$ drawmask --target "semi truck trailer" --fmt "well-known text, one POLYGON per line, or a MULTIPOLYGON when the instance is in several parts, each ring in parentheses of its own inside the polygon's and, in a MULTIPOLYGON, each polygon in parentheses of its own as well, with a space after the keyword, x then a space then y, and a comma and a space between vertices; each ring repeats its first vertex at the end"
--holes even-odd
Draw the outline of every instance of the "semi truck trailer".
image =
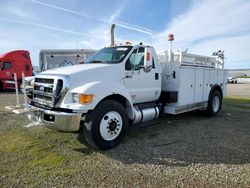
MULTIPOLYGON (((58 68, 45 71, 35 76, 34 85, 33 97, 29 104, 28 116, 30 120, 38 122, 49 128, 61 131, 78 131, 80 135, 80 139, 90 146, 98 149, 105 150, 110 149, 118 145, 124 138, 127 135, 130 125, 137 124, 141 125, 159 118, 161 114, 171 114, 175 115, 194 110, 204 110, 210 116, 215 116, 221 111, 223 98, 226 94, 227 82, 227 72, 224 68, 224 51, 220 50, 214 53, 214 57, 202 56, 180 51, 173 53, 172 48, 173 35, 169 35, 169 49, 163 54, 158 56, 153 46, 141 44, 133 45, 127 43, 123 45, 116 45, 112 42, 110 47, 106 47, 99 50, 87 59, 84 64, 58 68)), ((110 41, 114 41, 112 37, 110 41)))
POLYGON ((39 55, 39 62, 40 72, 55 68, 69 66, 77 64, 83 64, 85 60, 86 59, 90 56, 96 52, 96 50, 88 49, 43 49, 45 50, 40 50, 39 55))

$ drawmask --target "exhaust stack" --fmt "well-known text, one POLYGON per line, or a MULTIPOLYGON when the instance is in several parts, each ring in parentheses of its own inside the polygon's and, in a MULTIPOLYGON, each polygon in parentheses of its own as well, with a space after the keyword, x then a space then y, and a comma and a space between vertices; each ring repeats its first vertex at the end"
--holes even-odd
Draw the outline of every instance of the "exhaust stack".
POLYGON ((114 34, 115 24, 112 24, 110 28, 110 32, 111 46, 110 44, 111 47, 114 46, 114 34))
POLYGON ((174 39, 174 35, 173 34, 169 34, 168 37, 169 44, 168 55, 168 60, 170 63, 173 59, 172 48, 172 42, 174 39))

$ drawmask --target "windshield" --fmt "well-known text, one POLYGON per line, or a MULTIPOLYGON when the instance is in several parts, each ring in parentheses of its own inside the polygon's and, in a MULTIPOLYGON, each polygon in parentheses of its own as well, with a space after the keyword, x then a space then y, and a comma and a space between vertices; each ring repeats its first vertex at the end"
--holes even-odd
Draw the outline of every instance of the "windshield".
POLYGON ((120 46, 116 47, 112 47, 104 48, 100 50, 88 58, 86 59, 85 63, 105 63, 109 64, 118 63, 122 62, 123 60, 132 48, 132 46, 120 46))

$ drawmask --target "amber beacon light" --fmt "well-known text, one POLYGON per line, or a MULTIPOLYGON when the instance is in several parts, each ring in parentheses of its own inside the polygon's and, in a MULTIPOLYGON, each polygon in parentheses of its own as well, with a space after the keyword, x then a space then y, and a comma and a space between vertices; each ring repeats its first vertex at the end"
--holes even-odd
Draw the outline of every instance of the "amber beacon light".
POLYGON ((169 34, 168 37, 168 41, 173 41, 174 39, 174 35, 173 34, 169 34))

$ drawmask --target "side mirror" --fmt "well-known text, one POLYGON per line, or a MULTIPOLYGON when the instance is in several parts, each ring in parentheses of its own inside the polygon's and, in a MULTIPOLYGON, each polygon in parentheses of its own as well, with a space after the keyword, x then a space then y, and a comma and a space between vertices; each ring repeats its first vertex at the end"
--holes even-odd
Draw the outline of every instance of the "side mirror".
POLYGON ((144 66, 143 68, 145 72, 150 72, 152 68, 152 51, 150 47, 146 47, 145 49, 144 62, 144 66))
POLYGON ((152 68, 152 65, 147 66, 149 65, 147 65, 143 67, 144 71, 146 72, 150 72, 152 68))
POLYGON ((143 66, 145 65, 143 65, 138 64, 134 66, 134 70, 139 70, 145 67, 143 66))

